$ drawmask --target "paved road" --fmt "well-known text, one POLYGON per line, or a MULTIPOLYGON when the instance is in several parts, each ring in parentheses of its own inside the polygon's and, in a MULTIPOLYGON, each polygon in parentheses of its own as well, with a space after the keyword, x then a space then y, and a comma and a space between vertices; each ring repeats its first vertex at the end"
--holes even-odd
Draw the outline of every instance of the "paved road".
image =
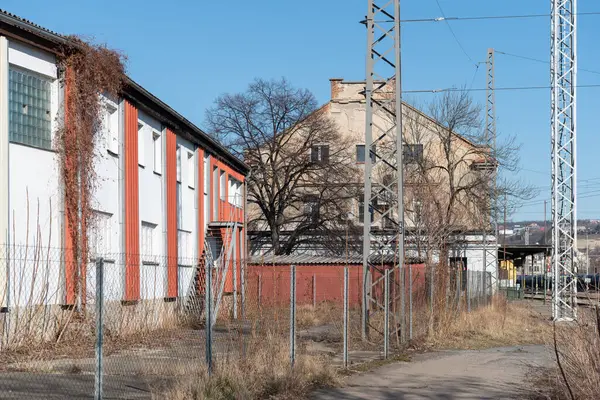
POLYGON ((343 399, 347 400, 362 399, 386 400, 391 399, 505 399, 524 398, 527 387, 525 374, 530 365, 548 365, 553 361, 544 346, 530 346, 508 347, 483 350, 448 351, 419 355, 410 362, 395 363, 380 368, 375 371, 348 378, 346 387, 338 389, 316 392, 312 398, 318 400, 343 399))

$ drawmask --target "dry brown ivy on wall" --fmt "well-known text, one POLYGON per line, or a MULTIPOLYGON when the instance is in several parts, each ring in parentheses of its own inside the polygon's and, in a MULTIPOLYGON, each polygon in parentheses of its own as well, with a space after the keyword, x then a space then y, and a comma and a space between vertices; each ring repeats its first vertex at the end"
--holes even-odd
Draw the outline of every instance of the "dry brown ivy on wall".
MULTIPOLYGON (((95 161, 98 153, 97 148, 103 127, 103 116, 105 109, 101 95, 111 98, 118 98, 125 80, 124 55, 103 45, 91 44, 77 37, 72 36, 67 38, 69 44, 62 47, 58 59, 61 72, 61 85, 64 91, 64 110, 63 119, 59 119, 59 125, 55 138, 55 146, 59 156, 60 172, 64 187, 64 210, 67 221, 64 246, 72 251, 72 261, 80 265, 85 265, 88 251, 89 231, 92 214, 91 202, 97 185, 97 177, 95 169, 95 161)), ((82 271, 74 272, 78 269, 73 267, 74 279, 81 290, 81 279, 77 279, 82 271)))

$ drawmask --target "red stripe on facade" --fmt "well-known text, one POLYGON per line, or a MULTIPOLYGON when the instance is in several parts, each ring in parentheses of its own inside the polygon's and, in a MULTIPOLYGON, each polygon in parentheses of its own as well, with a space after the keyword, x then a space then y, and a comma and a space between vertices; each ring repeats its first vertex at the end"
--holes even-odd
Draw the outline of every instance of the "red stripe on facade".
POLYGON ((178 287, 178 275, 177 270, 178 266, 177 225, 177 153, 176 134, 167 128, 166 133, 166 199, 167 223, 167 297, 173 298, 177 297, 178 287))
POLYGON ((240 287, 241 279, 241 244, 242 230, 238 229, 236 233, 236 264, 235 262, 236 274, 237 278, 235 288, 236 291, 239 291, 240 287))
MULTIPOLYGON (((65 299, 67 304, 74 304, 75 300, 75 285, 76 275, 74 247, 73 248, 72 242, 71 225, 69 216, 65 204, 64 217, 64 230, 65 252, 64 256, 65 264, 65 299)), ((71 72, 68 68, 65 72, 64 106, 65 110, 64 117, 64 122, 65 126, 69 124, 68 115, 69 98, 70 88, 72 84, 71 80, 72 78, 71 72)), ((67 158, 64 160, 66 168, 73 168, 73 159, 67 158)), ((64 197, 68 195, 65 187, 64 197)), ((62 203, 66 204, 66 200, 62 203)))
MULTIPOLYGON (((69 196, 67 185, 65 183, 64 194, 65 198, 64 205, 64 234, 65 252, 64 256, 65 268, 65 300, 66 304, 75 304, 77 297, 77 286, 78 272, 76 254, 77 243, 74 242, 78 239, 73 234, 73 223, 76 223, 72 217, 70 217, 68 208, 66 204, 66 197, 69 196)), ((64 106, 65 110, 64 117, 64 123, 66 127, 70 123, 69 118, 68 110, 70 106, 70 89, 73 84, 73 73, 68 67, 65 73, 64 106)), ((65 154, 64 167, 69 170, 76 168, 75 161, 71 154, 65 154)), ((65 130, 65 134, 74 134, 73 130, 65 130)))
POLYGON ((215 216, 215 206, 218 207, 218 200, 216 203, 214 199, 218 197, 219 175, 217 170, 217 179, 214 178, 214 170, 217 165, 217 163, 213 156, 210 161, 210 166, 209 177, 210 181, 209 190, 209 215, 208 222, 215 221, 214 214, 215 216))
POLYGON ((125 199, 125 281, 126 285, 125 290, 125 300, 130 301, 138 300, 140 296, 140 259, 139 250, 140 242, 139 233, 140 229, 139 214, 139 177, 138 154, 138 109, 126 100, 125 103, 124 149, 125 173, 124 187, 125 199))

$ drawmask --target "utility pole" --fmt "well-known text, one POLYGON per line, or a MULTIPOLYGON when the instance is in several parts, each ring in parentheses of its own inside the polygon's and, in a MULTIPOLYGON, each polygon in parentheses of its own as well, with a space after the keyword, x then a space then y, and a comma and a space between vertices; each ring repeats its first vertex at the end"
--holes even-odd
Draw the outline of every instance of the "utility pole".
MULTIPOLYGON (((506 233, 507 225, 506 227, 507 221, 507 195, 505 192, 504 199, 504 219, 503 240, 503 254, 504 266, 507 270, 507 272, 509 271, 508 266, 506 262, 506 233)), ((511 277, 509 275, 509 281, 511 277)))
POLYGON ((564 320, 569 321, 577 318, 577 265, 575 260, 577 236, 576 199, 576 88, 577 84, 576 35, 576 14, 577 0, 552 0, 551 19, 551 102, 552 174, 552 264, 554 278, 553 293, 553 319, 557 321, 564 320))
POLYGON ((496 118, 495 95, 495 81, 494 48, 489 48, 487 52, 486 65, 486 104, 485 127, 485 134, 484 138, 486 146, 489 146, 491 152, 490 156, 491 162, 487 167, 489 175, 488 187, 489 197, 489 213, 484 218, 484 229, 482 237, 483 247, 483 274, 482 278, 483 290, 487 293, 488 289, 487 276, 488 270, 491 276, 490 283, 490 291, 493 292, 494 283, 498 277, 498 243, 497 204, 496 181, 497 172, 496 151, 496 118))
POLYGON ((547 206, 547 200, 544 200, 544 242, 542 243, 546 244, 547 242, 546 238, 547 234, 547 212, 546 214, 547 206))
MULTIPOLYGON (((402 115, 401 56, 400 18, 400 0, 368 0, 368 13, 364 23, 367 28, 367 35, 365 105, 366 110, 365 147, 368 151, 365 158, 364 192, 363 269, 362 326, 362 338, 366 341, 369 331, 369 320, 372 314, 384 311, 380 300, 374 297, 374 288, 380 285, 385 272, 376 263, 377 258, 394 255, 395 262, 393 276, 402 276, 401 272, 404 265, 404 229, 402 115), (395 178, 393 182, 379 181, 381 174, 372 174, 372 170, 387 170, 395 178), (374 115, 384 116, 389 123, 384 125, 374 123, 374 115), (393 144, 394 150, 377 153, 378 149, 389 148, 389 144, 393 144), (382 207, 381 204, 398 204, 396 211, 391 207, 382 207), (380 277, 373 281, 373 271, 378 271, 380 277), (385 228, 392 224, 391 230, 385 228), (390 91, 396 95, 390 97, 390 91)), ((399 294, 404 295, 404 290, 401 286, 399 294)))
MULTIPOLYGON (((548 262, 547 264, 548 254, 546 249, 544 252, 543 268, 544 272, 544 304, 546 304, 546 300, 548 289, 548 262)), ((547 200, 544 200, 544 244, 547 244, 547 212, 546 214, 547 208, 547 200)))

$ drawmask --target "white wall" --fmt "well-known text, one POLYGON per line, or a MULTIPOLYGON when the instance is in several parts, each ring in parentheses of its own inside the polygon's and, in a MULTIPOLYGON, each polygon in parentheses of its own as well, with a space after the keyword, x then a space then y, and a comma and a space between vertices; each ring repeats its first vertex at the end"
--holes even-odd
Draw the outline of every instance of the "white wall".
MULTIPOLYGON (((116 100, 101 97, 105 106, 102 133, 98 139, 97 146, 96 170, 97 186, 92 199, 92 207, 96 212, 90 227, 90 253, 92 257, 96 256, 104 259, 105 293, 106 299, 117 300, 123 299, 125 275, 121 254, 121 244, 122 237, 121 226, 119 222, 120 216, 119 196, 120 160, 121 155, 118 151, 118 143, 111 143, 112 138, 109 131, 118 131, 118 115, 109 118, 108 110, 119 109, 116 100)), ((87 293, 88 299, 93 299, 95 295, 95 263, 91 262, 88 266, 86 277, 87 281, 87 293)), ((120 141, 117 134, 115 140, 120 141)))
POLYGON ((166 249, 162 239, 163 223, 162 215, 164 211, 162 191, 164 178, 160 168, 155 168, 154 161, 154 143, 153 134, 163 135, 161 123, 142 111, 138 111, 138 122, 142 127, 138 134, 138 139, 142 154, 138 154, 140 158, 139 175, 140 245, 141 260, 140 273, 140 289, 142 298, 160 298, 166 296, 166 249), (143 238, 141 225, 145 222, 155 225, 153 230, 151 255, 142 245, 143 238))
POLYGON ((193 260, 197 247, 197 221, 196 217, 197 205, 196 191, 198 184, 193 182, 197 177, 197 169, 195 161, 197 154, 195 145, 181 137, 177 137, 177 145, 180 146, 181 158, 181 181, 178 185, 178 201, 181 205, 181 214, 178 218, 178 254, 179 258, 178 279, 178 295, 184 295, 188 294, 193 286, 195 266, 193 260), (188 158, 191 153, 192 158, 188 158))
MULTIPOLYGON (((62 207, 62 194, 59 188, 59 166, 56 154, 52 151, 38 149, 15 143, 10 143, 9 149, 9 232, 11 244, 15 246, 8 274, 10 289, 10 305, 24 305, 33 302, 56 302, 61 293, 59 283, 61 274, 58 249, 61 245, 62 207), (51 248, 50 252, 36 253, 31 249, 41 246, 46 249, 51 248), (36 288, 32 297, 31 287, 36 288), (29 246, 28 250, 17 246, 29 246), (58 262, 48 262, 49 258, 58 262)), ((56 79, 56 67, 54 57, 26 45, 10 40, 8 54, 9 64, 25 70, 43 75, 48 79, 56 79)), ((58 82, 55 80, 51 86, 51 125, 53 133, 56 128, 56 116, 58 112, 58 82)), ((4 87, 0 89, 7 92, 9 87, 4 87)), ((8 114, 0 117, 8 119, 8 114)))

